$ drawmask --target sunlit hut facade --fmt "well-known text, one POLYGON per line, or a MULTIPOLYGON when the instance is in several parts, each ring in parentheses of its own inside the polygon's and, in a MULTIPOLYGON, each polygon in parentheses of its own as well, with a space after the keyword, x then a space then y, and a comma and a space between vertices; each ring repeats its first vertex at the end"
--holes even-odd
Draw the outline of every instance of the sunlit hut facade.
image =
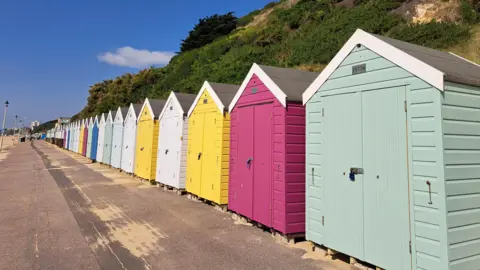
POLYGON ((307 197, 307 239, 316 243, 385 269, 479 269, 480 263, 480 181, 480 67, 458 56, 357 30, 302 96, 307 109, 307 197))
POLYGON ((160 183, 179 189, 185 189, 185 177, 187 152, 188 132, 188 120, 186 119, 188 111, 196 97, 196 94, 191 94, 171 92, 162 111, 159 116, 159 129, 156 174, 155 180, 160 183))
POLYGON ((79 129, 78 127, 79 135, 79 139, 77 153, 80 153, 81 155, 83 148, 83 141, 84 133, 85 121, 83 118, 80 122, 79 129))
POLYGON ((88 133, 87 144, 86 157, 90 158, 91 154, 92 138, 92 132, 94 120, 94 118, 92 117, 89 118, 88 133))
POLYGON ((90 122, 88 118, 85 120, 83 131, 83 138, 82 151, 82 155, 85 156, 86 156, 88 145, 88 140, 89 122, 90 122))
POLYGON ((104 142, 105 134, 105 130, 106 114, 104 113, 102 113, 99 118, 99 123, 98 125, 99 129, 98 133, 97 150, 96 160, 99 162, 102 162, 103 158, 104 142))
POLYGON ((154 99, 150 99, 146 98, 137 121, 137 128, 135 162, 135 167, 134 171, 135 175, 147 180, 154 180, 156 175, 157 152, 158 146, 158 142, 159 124, 158 117, 166 102, 166 100, 154 99))
POLYGON ((124 121, 123 137, 122 144, 122 150, 121 169, 128 173, 134 173, 136 148, 137 124, 137 120, 143 105, 141 104, 130 104, 127 114, 124 121))
POLYGON ((300 234, 305 232, 305 110, 302 104, 302 94, 319 74, 292 69, 272 67, 254 64, 247 75, 229 107, 231 115, 231 133, 229 195, 229 209, 284 234, 300 234))
POLYGON ((206 81, 201 88, 188 112, 188 138, 186 191, 190 193, 214 202, 220 205, 224 205, 228 203, 228 180, 229 158, 230 134, 230 117, 227 109, 229 104, 238 90, 239 86, 235 85, 211 83, 206 81))
POLYGON ((111 159, 112 144, 113 134, 113 120, 112 111, 109 111, 105 122, 105 127, 104 144, 104 148, 103 152, 102 163, 110 165, 111 159))
POLYGON ((124 121, 127 115, 129 107, 119 107, 115 114, 113 125, 112 146, 111 161, 110 165, 115 168, 120 168, 121 166, 122 151, 123 139, 124 125, 124 121))
POLYGON ((79 147, 80 139, 80 134, 81 120, 77 120, 79 121, 76 121, 74 131, 75 132, 74 141, 73 151, 77 153, 80 151, 78 151, 79 147))
POLYGON ((89 158, 92 160, 96 160, 98 145, 98 135, 99 131, 98 126, 99 123, 98 116, 95 116, 92 120, 92 131, 91 129, 92 137, 90 154, 89 158))
POLYGON ((70 137, 71 133, 71 124, 70 122, 67 126, 67 138, 66 149, 70 150, 71 136, 70 137))

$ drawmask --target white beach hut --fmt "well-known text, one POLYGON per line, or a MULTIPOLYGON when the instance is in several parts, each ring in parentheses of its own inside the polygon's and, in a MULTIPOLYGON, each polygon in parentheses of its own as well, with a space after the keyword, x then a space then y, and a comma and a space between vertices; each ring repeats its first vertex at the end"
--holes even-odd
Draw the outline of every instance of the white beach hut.
POLYGON ((113 126, 112 145, 111 154, 111 161, 110 165, 115 168, 120 168, 121 166, 122 153, 123 137, 124 125, 124 121, 128 113, 129 107, 119 107, 116 112, 114 121, 113 126))
POLYGON ((198 95, 172 92, 171 93, 163 109, 159 116, 159 130, 156 175, 156 181, 163 184, 179 189, 185 189, 187 148, 188 122, 186 119, 188 111, 197 96, 198 95))
POLYGON ((143 104, 130 104, 127 114, 124 120, 124 127, 122 143, 122 150, 121 169, 126 172, 130 173, 134 173, 135 150, 136 144, 137 122, 137 118, 140 113, 143 104))

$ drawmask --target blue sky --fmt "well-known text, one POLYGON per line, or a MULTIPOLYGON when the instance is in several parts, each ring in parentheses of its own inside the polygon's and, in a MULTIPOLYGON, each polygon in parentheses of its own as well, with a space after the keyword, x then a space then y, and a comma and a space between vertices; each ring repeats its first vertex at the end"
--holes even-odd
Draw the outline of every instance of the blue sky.
POLYGON ((154 1, 94 0, 71 1, 59 0, 35 1, 10 1, 1 1, 0 16, 0 101, 2 105, 8 99, 10 105, 7 117, 7 126, 13 126, 13 119, 16 114, 27 123, 36 120, 43 122, 62 116, 71 116, 85 107, 89 86, 101 80, 114 77, 126 72, 136 72, 139 67, 156 63, 156 67, 166 62, 173 53, 179 50, 180 41, 185 38, 199 18, 217 13, 220 14, 232 11, 238 16, 244 15, 255 9, 260 8, 273 0, 190 0, 176 1, 158 0, 154 1))

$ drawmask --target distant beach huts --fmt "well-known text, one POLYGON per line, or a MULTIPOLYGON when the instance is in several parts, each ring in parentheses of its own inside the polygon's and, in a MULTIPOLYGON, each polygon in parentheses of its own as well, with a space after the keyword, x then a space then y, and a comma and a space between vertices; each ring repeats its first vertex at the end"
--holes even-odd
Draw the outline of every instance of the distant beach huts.
POLYGON ((204 82, 197 95, 171 92, 167 100, 145 99, 143 104, 131 104, 86 120, 79 120, 61 128, 49 130, 46 137, 54 144, 66 139, 65 147, 82 154, 82 145, 92 144, 90 158, 171 189, 225 210, 227 206, 230 211, 263 228, 289 239, 300 239, 304 236, 315 247, 324 246, 329 254, 341 253, 347 255, 352 263, 363 261, 382 269, 478 269, 480 260, 480 66, 453 54, 434 50, 357 30, 320 74, 316 73, 254 64, 240 86, 204 82))

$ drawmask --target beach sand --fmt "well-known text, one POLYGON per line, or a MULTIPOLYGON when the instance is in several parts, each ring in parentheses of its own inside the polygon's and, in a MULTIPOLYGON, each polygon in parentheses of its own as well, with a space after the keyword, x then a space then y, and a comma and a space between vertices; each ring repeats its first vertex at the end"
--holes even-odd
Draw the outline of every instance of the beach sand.
MULTIPOLYGON (((7 136, 3 137, 3 146, 1 151, 0 152, 0 161, 3 161, 8 156, 9 152, 9 147, 10 149, 13 145, 14 140, 12 139, 15 137, 11 136, 7 136)), ((1 136, 0 139, 1 141, 1 136)))

